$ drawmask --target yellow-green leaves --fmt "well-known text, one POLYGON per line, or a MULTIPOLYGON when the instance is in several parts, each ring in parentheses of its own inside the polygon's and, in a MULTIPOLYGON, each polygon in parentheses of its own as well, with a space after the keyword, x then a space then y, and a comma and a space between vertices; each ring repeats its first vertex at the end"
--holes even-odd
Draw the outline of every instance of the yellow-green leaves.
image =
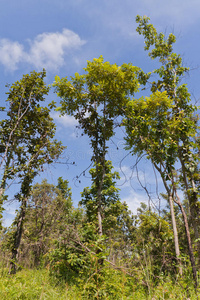
MULTIPOLYGON (((123 120, 126 127, 127 134, 126 141, 128 146, 127 148, 132 150, 135 153, 145 153, 151 156, 151 158, 158 162, 161 159, 167 158, 167 150, 174 148, 177 145, 171 142, 173 141, 168 138, 173 137, 174 128, 170 118, 173 108, 173 100, 168 97, 166 92, 161 92, 157 91, 149 97, 142 98, 135 100, 130 101, 127 107, 127 118, 123 120)), ((170 150, 170 153, 174 151, 170 150)))
POLYGON ((61 97, 62 113, 68 113, 72 115, 76 115, 78 111, 82 110, 86 111, 95 104, 97 106, 106 104, 107 113, 111 115, 121 114, 120 110, 127 102, 129 95, 133 95, 138 90, 139 84, 137 78, 137 73, 140 69, 128 64, 124 64, 120 67, 115 64, 111 64, 108 62, 104 62, 103 57, 99 57, 94 59, 92 62, 88 61, 87 66, 84 70, 85 74, 80 76, 77 72, 69 81, 66 77, 61 79, 56 76, 54 86, 59 97, 61 97))
POLYGON ((56 83, 60 82, 60 78, 57 74, 55 77, 55 81, 56 83))
POLYGON ((102 219, 104 219, 105 210, 109 208, 111 203, 118 202, 117 190, 113 181, 115 176, 110 172, 110 166, 106 160, 106 156, 108 149, 107 142, 114 134, 114 120, 119 116, 124 115, 126 107, 129 101, 129 97, 133 95, 138 90, 139 84, 137 76, 140 69, 129 64, 123 64, 121 67, 104 61, 102 56, 87 62, 87 66, 84 70, 84 76, 77 73, 69 81, 66 77, 60 80, 56 79, 54 85, 57 93, 61 100, 61 106, 60 110, 62 114, 69 114, 74 116, 78 121, 85 134, 90 138, 90 144, 93 151, 91 159, 94 163, 95 168, 91 172, 93 184, 91 190, 85 189, 83 194, 86 199, 82 202, 87 208, 87 214, 97 221, 98 214, 98 222, 99 234, 102 235, 102 219))
POLYGON ((104 61, 102 56, 99 57, 87 62, 87 66, 84 70, 85 72, 83 76, 77 73, 69 80, 66 78, 59 79, 57 76, 53 85, 58 95, 61 99, 61 105, 59 109, 62 115, 69 114, 74 116, 79 122, 83 130, 91 139, 92 148, 93 148, 97 134, 99 139, 103 139, 97 143, 103 144, 103 140, 107 140, 114 134, 113 129, 113 118, 124 114, 125 108, 129 100, 129 97, 137 91, 139 86, 137 75, 140 69, 129 64, 124 64, 120 66, 104 61))

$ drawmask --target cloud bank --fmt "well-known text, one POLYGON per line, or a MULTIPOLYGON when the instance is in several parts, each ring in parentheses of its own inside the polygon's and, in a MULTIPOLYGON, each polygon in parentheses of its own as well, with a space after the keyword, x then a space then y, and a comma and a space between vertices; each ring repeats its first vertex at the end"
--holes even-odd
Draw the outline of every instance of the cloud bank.
POLYGON ((64 59, 66 55, 72 54, 82 46, 85 42, 77 34, 70 30, 64 28, 62 32, 44 33, 40 34, 33 40, 29 40, 29 47, 28 51, 24 51, 24 46, 18 42, 5 39, 0 39, 0 62, 7 70, 14 71, 18 68, 20 63, 27 63, 33 66, 37 69, 45 68, 45 69, 54 71, 59 69, 64 63, 64 59))

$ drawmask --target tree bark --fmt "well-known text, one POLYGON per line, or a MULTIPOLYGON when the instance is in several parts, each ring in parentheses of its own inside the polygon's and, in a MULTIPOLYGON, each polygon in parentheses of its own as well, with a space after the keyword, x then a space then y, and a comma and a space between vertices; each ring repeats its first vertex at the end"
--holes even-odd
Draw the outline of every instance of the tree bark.
POLYGON ((182 270, 180 258, 180 251, 178 237, 178 233, 176 224, 176 220, 174 212, 174 207, 173 198, 172 194, 171 189, 168 185, 165 179, 165 177, 161 169, 158 165, 154 163, 155 168, 156 168, 161 175, 163 183, 167 192, 168 196, 169 203, 170 207, 170 211, 171 215, 172 225, 174 237, 174 244, 176 256, 176 259, 179 265, 178 267, 179 273, 182 277, 182 270))
POLYGON ((196 267, 195 260, 192 247, 191 238, 189 228, 187 217, 187 216, 184 209, 182 204, 178 196, 176 191, 175 190, 176 194, 177 200, 175 200, 175 201, 180 208, 183 217, 185 228, 186 234, 188 246, 188 250, 191 264, 192 268, 193 277, 195 285, 195 289, 196 288, 198 287, 197 278, 197 272, 196 267))
POLYGON ((179 273, 182 277, 182 268, 180 258, 180 251, 178 237, 178 233, 177 229, 175 216, 174 211, 174 207, 172 194, 170 192, 169 194, 169 200, 171 216, 173 232, 174 236, 174 242, 175 248, 176 258, 179 264, 178 269, 179 269, 179 273))
POLYGON ((25 198, 22 202, 22 203, 19 216, 18 215, 17 226, 16 231, 14 235, 14 240, 12 250, 11 249, 12 253, 10 264, 10 269, 9 274, 16 274, 17 266, 16 268, 16 263, 18 256, 18 252, 21 241, 23 229, 23 225, 25 217, 26 211, 26 200, 25 198))
POLYGON ((182 158, 182 152, 181 154, 179 150, 179 157, 181 164, 182 169, 183 179, 185 185, 187 198, 188 198, 190 211, 191 217, 191 223, 194 230, 195 239, 198 240, 197 244, 198 258, 199 264, 200 262, 200 243, 199 239, 200 237, 199 233, 200 217, 200 211, 198 203, 198 195, 197 195, 195 183, 192 177, 192 174, 188 175, 191 177, 188 179, 187 172, 184 162, 182 158))

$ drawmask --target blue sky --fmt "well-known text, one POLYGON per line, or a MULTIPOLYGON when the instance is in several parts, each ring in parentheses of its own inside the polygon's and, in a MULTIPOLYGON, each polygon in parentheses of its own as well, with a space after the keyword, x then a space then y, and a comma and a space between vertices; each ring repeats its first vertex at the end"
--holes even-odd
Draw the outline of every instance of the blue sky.
MULTIPOLYGON (((185 65, 192 69, 190 75, 185 78, 194 100, 198 100, 200 91, 199 82, 200 74, 199 63, 200 43, 199 39, 200 33, 200 0, 170 0, 166 1, 156 0, 36 0, 1 0, 0 21, 0 94, 2 106, 6 98, 6 91, 5 84, 12 83, 21 78, 25 74, 33 70, 40 71, 45 67, 47 72, 47 84, 53 83, 55 75, 62 77, 72 75, 76 72, 82 73, 87 61, 103 55, 105 61, 120 64, 129 62, 144 69, 144 71, 151 71, 156 66, 156 62, 151 62, 144 50, 144 40, 135 31, 136 27, 135 18, 137 14, 148 16, 159 32, 173 32, 177 37, 175 50, 183 56, 185 65)), ((77 204, 80 199, 80 193, 84 186, 90 185, 89 179, 81 175, 80 182, 73 179, 90 165, 91 150, 88 146, 88 137, 81 137, 81 132, 75 130, 76 121, 67 115, 61 119, 55 111, 52 115, 57 125, 57 139, 61 140, 68 148, 63 156, 71 162, 75 161, 76 165, 55 165, 47 169, 37 180, 39 181, 45 177, 51 182, 56 183, 58 176, 68 179, 72 188, 74 204, 77 204)), ((121 190, 121 199, 126 201, 134 212, 141 201, 147 201, 147 197, 137 181, 136 170, 131 167, 135 164, 135 158, 130 156, 121 161, 126 154, 123 148, 123 132, 119 131, 110 144, 109 158, 113 161, 116 170, 121 172, 121 179, 119 183, 121 190), (131 182, 127 179, 132 178, 131 182)), ((155 180, 151 166, 146 161, 139 165, 139 172, 142 182, 147 185, 156 202, 155 180)), ((9 224, 17 205, 13 203, 6 206, 5 218, 5 224, 9 224)), ((52 89, 47 99, 47 103, 52 100, 59 102, 52 89)))

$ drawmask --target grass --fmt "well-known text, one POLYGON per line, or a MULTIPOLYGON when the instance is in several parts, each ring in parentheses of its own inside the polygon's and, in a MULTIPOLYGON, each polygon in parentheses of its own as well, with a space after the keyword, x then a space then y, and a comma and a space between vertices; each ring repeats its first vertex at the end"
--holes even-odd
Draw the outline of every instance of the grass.
MULTIPOLYGON (((30 300, 72 300, 89 299, 86 295, 83 299, 81 295, 83 290, 83 286, 82 288, 75 285, 69 286, 62 282, 59 283, 50 277, 47 269, 36 270, 32 270, 26 269, 20 271, 15 275, 9 275, 5 269, 0 269, 0 299, 5 300, 21 300, 25 299, 30 300)), ((166 280, 166 281, 156 287, 156 289, 152 289, 150 294, 146 293, 143 288, 139 286, 135 286, 130 296, 122 296, 121 294, 120 300, 130 300, 134 299, 141 300, 161 300, 168 299, 185 300, 189 299, 192 300, 196 300, 197 298, 193 289, 191 288, 184 288, 181 283, 173 284, 170 280, 166 280)), ((108 297, 114 300, 117 298, 112 298, 108 297)), ((104 299, 106 300, 109 298, 104 299)))
POLYGON ((43 269, 44 270, 24 270, 20 271, 15 275, 10 276, 2 272, 0 276, 0 299, 5 300, 18 300, 27 299, 34 300, 38 299, 43 300, 43 299, 47 300, 51 300, 76 299, 80 299, 80 295, 72 288, 69 289, 67 285, 61 284, 54 284, 50 278, 47 270, 43 269))

